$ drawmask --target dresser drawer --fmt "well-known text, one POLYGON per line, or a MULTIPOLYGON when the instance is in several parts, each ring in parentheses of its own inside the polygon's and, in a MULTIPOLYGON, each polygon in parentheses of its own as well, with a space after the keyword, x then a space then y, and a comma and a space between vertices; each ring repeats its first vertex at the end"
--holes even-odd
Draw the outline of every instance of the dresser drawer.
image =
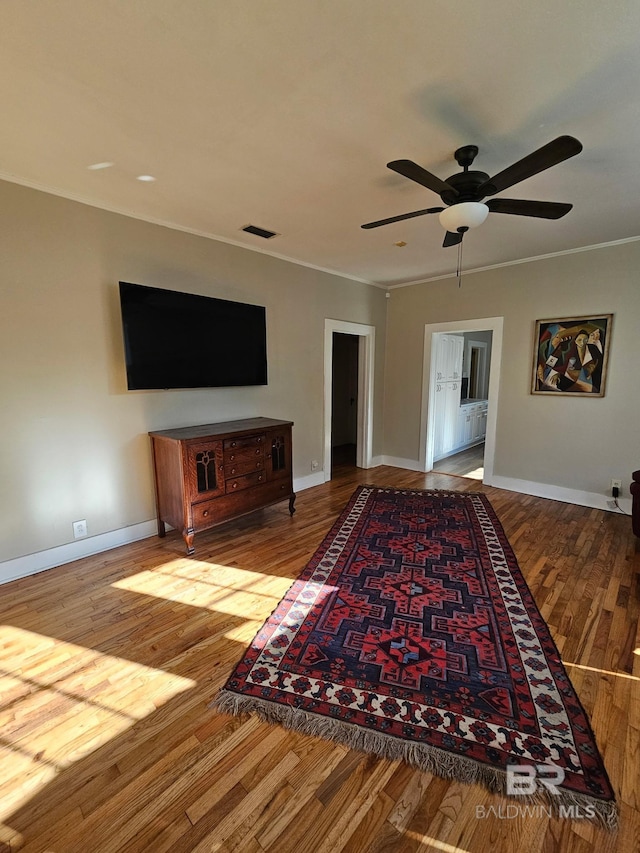
POLYGON ((239 458, 235 461, 225 464, 224 469, 225 478, 227 479, 258 471, 263 471, 265 467, 265 461, 263 456, 257 457, 253 453, 250 457, 244 458, 239 458))
POLYGON ((225 475, 238 475, 251 472, 257 470, 263 469, 265 465, 264 446, 250 447, 229 449, 224 451, 223 459, 225 475))
POLYGON ((219 502, 216 500, 211 500, 192 505, 193 519, 193 525, 195 530, 206 528, 216 523, 217 519, 219 502))
POLYGON ((225 485, 225 490, 227 494, 253 487, 266 481, 265 471, 256 471, 242 476, 238 476, 226 480, 225 485))
POLYGON ((265 434, 252 435, 252 436, 229 439, 224 440, 225 461, 229 451, 239 450, 247 448, 263 448, 266 442, 266 438, 265 434))

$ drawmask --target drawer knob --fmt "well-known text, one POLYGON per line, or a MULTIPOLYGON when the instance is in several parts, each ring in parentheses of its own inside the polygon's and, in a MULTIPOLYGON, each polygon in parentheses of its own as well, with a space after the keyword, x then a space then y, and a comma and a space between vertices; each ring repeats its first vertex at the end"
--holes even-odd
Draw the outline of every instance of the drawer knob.
POLYGON ((258 482, 262 481, 263 480, 263 476, 261 475, 260 474, 258 478, 258 482))
POLYGON ((230 446, 232 447, 236 447, 236 441, 232 441, 230 446))
POLYGON ((232 484, 232 488, 236 489, 238 485, 237 481, 232 484))
POLYGON ((231 461, 235 460, 235 454, 231 454, 230 453, 229 458, 231 461))
POLYGON ((258 448, 255 452, 257 456, 258 455, 260 454, 260 450, 258 448))
POLYGON ((236 472, 236 469, 234 468, 232 468, 230 473, 233 474, 237 473, 236 472))
POLYGON ((203 517, 207 517, 209 513, 209 512, 210 511, 206 510, 204 511, 203 512, 203 517))

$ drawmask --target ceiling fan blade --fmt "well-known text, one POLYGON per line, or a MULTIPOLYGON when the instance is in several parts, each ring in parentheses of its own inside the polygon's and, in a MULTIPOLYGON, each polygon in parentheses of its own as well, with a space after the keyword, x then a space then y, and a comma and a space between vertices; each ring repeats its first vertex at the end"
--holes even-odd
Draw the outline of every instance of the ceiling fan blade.
POLYGON ((557 138, 486 181, 479 188, 478 193, 485 195, 493 195, 504 190, 581 152, 583 147, 578 140, 568 135, 564 135, 557 138))
POLYGON ((412 161, 405 159, 388 162, 387 165, 388 168, 430 189, 438 194, 445 192, 452 193, 457 197, 459 193, 455 188, 412 161))
POLYGON ((568 213, 573 208, 572 204, 564 203, 497 198, 499 199, 491 199, 485 203, 491 212, 535 217, 549 219, 559 219, 568 213))
POLYGON ((442 211, 443 207, 435 207, 416 211, 368 223, 361 225, 361 228, 366 229, 370 229, 396 222, 428 214, 438 213, 442 211))
POLYGON ((447 231, 444 238, 443 247, 449 247, 461 243, 463 238, 463 233, 455 232, 451 232, 447 231))

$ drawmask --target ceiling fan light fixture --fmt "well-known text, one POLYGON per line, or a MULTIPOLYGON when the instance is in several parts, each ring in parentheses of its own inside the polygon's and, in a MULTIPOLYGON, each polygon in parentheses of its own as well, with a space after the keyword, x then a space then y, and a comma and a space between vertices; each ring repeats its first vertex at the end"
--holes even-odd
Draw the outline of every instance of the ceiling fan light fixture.
POLYGON ((485 220, 489 212, 487 205, 481 202, 461 202, 444 209, 439 215, 439 219, 441 224, 446 231, 454 233, 464 230, 464 231, 481 225, 485 220))

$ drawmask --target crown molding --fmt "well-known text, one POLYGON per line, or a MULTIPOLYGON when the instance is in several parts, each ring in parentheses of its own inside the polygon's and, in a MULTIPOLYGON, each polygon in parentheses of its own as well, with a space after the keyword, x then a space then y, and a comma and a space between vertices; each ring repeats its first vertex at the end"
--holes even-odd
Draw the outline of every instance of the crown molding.
POLYGON ((386 290, 386 285, 290 257, 283 254, 267 250, 261 247, 249 245, 241 241, 206 232, 169 221, 157 219, 139 214, 129 210, 107 205, 76 194, 0 171, 0 180, 16 184, 102 210, 162 227, 215 241, 224 243, 281 260, 290 263, 334 276, 386 290))
MULTIPOLYGON (((551 253, 474 268, 462 271, 464 277, 475 273, 533 262, 574 254, 640 241, 640 236, 636 236, 587 246, 569 249, 551 253)), ((386 286, 386 290, 390 290, 424 284, 451 278, 458 279, 458 274, 453 272, 428 278, 420 279, 386 286)))

